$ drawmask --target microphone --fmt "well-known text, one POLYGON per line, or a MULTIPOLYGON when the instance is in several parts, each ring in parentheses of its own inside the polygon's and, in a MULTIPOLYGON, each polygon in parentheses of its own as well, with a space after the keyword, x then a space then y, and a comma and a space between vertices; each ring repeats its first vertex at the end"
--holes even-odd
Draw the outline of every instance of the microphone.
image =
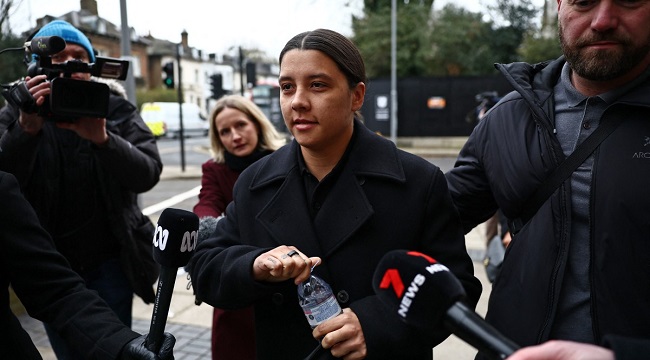
POLYGON ((465 291, 459 280, 450 272, 448 268, 429 256, 415 251, 394 250, 387 253, 381 260, 373 276, 373 288, 378 297, 405 323, 426 332, 432 332, 443 326, 447 329, 491 359, 503 360, 519 349, 519 346, 503 335, 460 301, 466 297, 465 291))
POLYGON ((151 351, 158 353, 163 341, 163 337, 178 268, 187 264, 196 246, 199 226, 199 219, 195 214, 189 211, 179 209, 167 208, 160 215, 153 238, 153 258, 161 267, 158 285, 149 332, 144 345, 151 351))
POLYGON ((25 43, 24 46, 27 49, 32 53, 36 55, 43 56, 47 56, 56 54, 65 49, 66 43, 64 39, 58 36, 46 36, 42 37, 37 37, 25 43))

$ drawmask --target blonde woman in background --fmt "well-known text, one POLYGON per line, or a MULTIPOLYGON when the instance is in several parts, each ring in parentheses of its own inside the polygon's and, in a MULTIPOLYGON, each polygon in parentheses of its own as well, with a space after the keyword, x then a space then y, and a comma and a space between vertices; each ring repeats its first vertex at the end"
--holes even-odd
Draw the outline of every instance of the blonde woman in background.
MULTIPOLYGON (((259 108, 253 102, 242 96, 236 95, 229 95, 219 99, 211 113, 209 134, 212 158, 202 165, 202 185, 199 195, 199 200, 193 210, 201 219, 217 218, 223 214, 227 205, 232 201, 233 187, 240 173, 251 164, 282 146, 286 142, 259 108)), ((240 360, 255 359, 254 326, 253 312, 251 307, 233 310, 214 309, 212 332, 212 358, 221 360, 228 359, 236 359, 240 360)))

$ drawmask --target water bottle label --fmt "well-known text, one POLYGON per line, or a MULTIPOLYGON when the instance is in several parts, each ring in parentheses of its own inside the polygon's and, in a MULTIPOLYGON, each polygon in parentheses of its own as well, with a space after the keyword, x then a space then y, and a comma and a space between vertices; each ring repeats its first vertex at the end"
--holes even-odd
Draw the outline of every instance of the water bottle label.
POLYGON ((312 328, 314 328, 323 322, 335 316, 339 315, 342 311, 340 306, 334 296, 330 296, 323 302, 319 304, 311 306, 305 306, 303 309, 309 323, 312 328))

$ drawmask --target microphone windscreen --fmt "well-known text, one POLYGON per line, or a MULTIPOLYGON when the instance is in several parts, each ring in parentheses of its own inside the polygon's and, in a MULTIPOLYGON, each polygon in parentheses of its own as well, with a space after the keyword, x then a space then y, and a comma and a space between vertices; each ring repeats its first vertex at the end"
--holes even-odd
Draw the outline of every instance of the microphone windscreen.
POLYGON ((198 216, 192 212, 184 210, 171 208, 167 208, 160 214, 153 239, 154 251, 153 250, 154 260, 162 266, 179 268, 187 264, 196 246, 198 234, 199 222, 198 216))
POLYGON ((224 216, 220 216, 217 218, 210 216, 206 216, 201 218, 200 219, 198 233, 198 243, 210 237, 215 230, 218 222, 224 216))
POLYGON ((378 297, 404 322, 419 329, 430 332, 443 327, 443 320, 448 309, 456 302, 464 298, 466 294, 460 281, 450 272, 448 268, 429 256, 415 251, 399 250, 393 250, 384 255, 376 268, 373 278, 373 288, 378 297))
POLYGON ((31 42, 30 49, 32 53, 41 56, 47 56, 56 54, 65 49, 66 43, 64 39, 58 36, 45 36, 43 37, 38 37, 34 38, 31 42))

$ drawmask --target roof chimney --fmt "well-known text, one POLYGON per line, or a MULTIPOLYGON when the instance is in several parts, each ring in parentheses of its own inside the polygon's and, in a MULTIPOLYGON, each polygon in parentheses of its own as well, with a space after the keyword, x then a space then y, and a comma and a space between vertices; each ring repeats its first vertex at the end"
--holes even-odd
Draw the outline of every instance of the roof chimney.
POLYGON ((85 10, 89 12, 91 15, 95 15, 98 16, 97 0, 80 0, 80 6, 81 10, 85 10))
POLYGON ((188 34, 186 30, 182 30, 184 31, 181 34, 181 39, 182 37, 181 43, 183 48, 187 48, 189 47, 188 42, 188 34))

